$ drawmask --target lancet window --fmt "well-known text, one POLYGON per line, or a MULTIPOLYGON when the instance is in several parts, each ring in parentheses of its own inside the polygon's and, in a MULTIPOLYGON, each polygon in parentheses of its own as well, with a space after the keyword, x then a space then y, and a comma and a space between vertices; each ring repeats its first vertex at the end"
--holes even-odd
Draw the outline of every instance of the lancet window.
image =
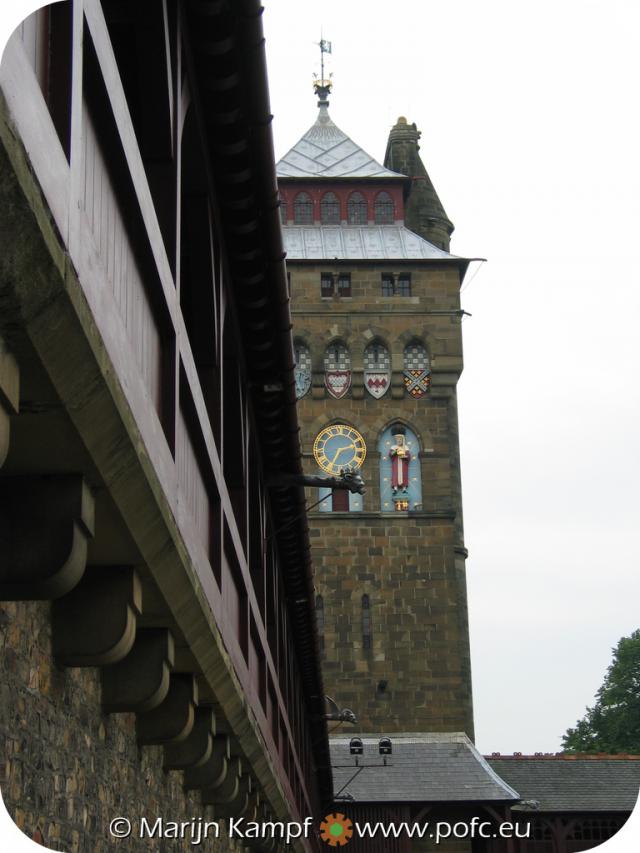
POLYGON ((307 192, 301 192, 296 195, 294 202, 294 220, 295 224, 313 224, 313 201, 307 192))
POLYGON ((374 220, 376 224, 393 224, 394 220, 394 206, 392 198, 388 193, 383 191, 376 196, 374 204, 374 220))
POLYGON ((320 204, 320 219, 322 224, 340 224, 340 203, 338 197, 332 192, 326 192, 322 198, 320 204))
POLYGON ((368 218, 368 206, 365 197, 359 192, 354 192, 349 196, 347 208, 347 218, 349 224, 367 224, 368 218))

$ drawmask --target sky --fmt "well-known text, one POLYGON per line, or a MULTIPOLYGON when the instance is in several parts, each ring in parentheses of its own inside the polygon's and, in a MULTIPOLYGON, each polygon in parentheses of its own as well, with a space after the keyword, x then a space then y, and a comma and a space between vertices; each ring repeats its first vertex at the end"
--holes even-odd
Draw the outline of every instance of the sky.
POLYGON ((461 447, 476 736, 481 752, 556 752, 563 734, 593 702, 619 638, 640 627, 640 577, 637 552, 640 410, 637 345, 640 310, 637 251, 640 228, 640 127, 638 121, 640 6, 630 0, 571 0, 515 3, 511 0, 395 0, 394 4, 357 0, 267 0, 264 16, 276 151, 280 158, 314 121, 316 110, 311 80, 319 70, 319 35, 333 43, 326 70, 334 74, 330 113, 337 125, 381 162, 390 128, 402 114, 422 130, 421 155, 455 229, 452 253, 489 260, 472 266, 462 293, 462 307, 473 315, 464 320, 465 369, 459 385, 461 447))
MULTIPOLYGON (((640 7, 636 0, 577 0, 521 2, 502 0, 395 0, 394 4, 359 0, 266 0, 264 17, 277 157, 283 155, 315 120, 312 74, 319 72, 319 34, 333 43, 326 69, 335 75, 330 111, 335 122, 372 155, 382 160, 390 127, 402 114, 422 130, 421 155, 455 229, 451 250, 458 255, 488 258, 486 265, 473 264, 463 289, 465 369, 459 385, 461 445, 477 746, 484 752, 556 752, 563 734, 593 701, 618 640, 640 626, 640 577, 637 550, 640 408, 636 343, 640 303, 636 249, 640 227, 640 130, 637 116, 640 43, 640 7)), ((0 9, 0 43, 37 3, 12 1, 0 9)))

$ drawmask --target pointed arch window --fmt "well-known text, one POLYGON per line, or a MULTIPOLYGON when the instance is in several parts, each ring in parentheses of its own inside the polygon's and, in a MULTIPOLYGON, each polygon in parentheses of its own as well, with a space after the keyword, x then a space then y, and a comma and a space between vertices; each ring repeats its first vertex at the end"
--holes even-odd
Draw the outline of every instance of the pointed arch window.
POLYGON ((301 192, 296 195, 294 202, 294 220, 295 224, 313 224, 313 202, 309 194, 305 192, 301 192))
POLYGON ((403 357, 404 381, 407 394, 415 399, 419 399, 426 395, 431 385, 431 373, 428 352, 422 341, 414 340, 405 347, 403 357))
POLYGON ((294 342, 294 351, 295 365, 294 372, 296 396, 299 400, 307 394, 311 387, 312 374, 311 357, 310 349, 302 340, 296 339, 294 342))
POLYGON ((322 198, 320 204, 320 219, 322 224, 340 224, 340 203, 338 197, 332 192, 326 192, 322 198))
POLYGON ((379 399, 387 392, 390 385, 391 372, 391 360, 389 351, 380 341, 375 341, 366 347, 364 353, 364 383, 367 390, 374 398, 379 399))
POLYGON ((367 224, 368 218, 368 206, 366 200, 362 193, 355 191, 349 197, 347 208, 347 218, 349 224, 367 224))
POLYGON ((324 365, 325 371, 341 370, 339 371, 350 370, 351 366, 351 361, 350 352, 347 346, 343 343, 339 341, 335 341, 328 345, 325 351, 324 358, 324 365))
POLYGON ((394 206, 393 201, 389 193, 382 191, 376 196, 374 204, 374 219, 376 224, 393 224, 394 220, 394 206))
POLYGON ((361 599, 362 615, 362 634, 363 650, 370 650, 372 646, 371 614, 370 603, 370 599, 368 594, 364 594, 361 599))
POLYGON ((422 500, 420 446, 417 436, 411 428, 401 423, 395 423, 386 428, 380 437, 378 448, 380 455, 380 483, 381 511, 402 513, 422 509, 422 500))

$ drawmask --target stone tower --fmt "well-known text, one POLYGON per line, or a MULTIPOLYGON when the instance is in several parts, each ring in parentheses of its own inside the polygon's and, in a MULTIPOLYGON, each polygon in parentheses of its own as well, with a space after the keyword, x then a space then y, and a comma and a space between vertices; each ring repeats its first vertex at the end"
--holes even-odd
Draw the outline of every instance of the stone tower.
POLYGON ((323 674, 326 691, 341 707, 353 708, 364 731, 464 731, 473 738, 472 701, 458 438, 456 386, 462 370, 460 286, 470 261, 447 253, 452 228, 418 155, 418 130, 403 119, 392 129, 384 167, 335 126, 328 113, 329 84, 315 86, 319 96, 317 120, 277 165, 294 326, 297 392, 305 470, 311 474, 336 474, 357 466, 366 483, 365 495, 320 488, 308 496, 310 504, 320 502, 309 514, 316 576, 316 612, 323 650, 323 674))

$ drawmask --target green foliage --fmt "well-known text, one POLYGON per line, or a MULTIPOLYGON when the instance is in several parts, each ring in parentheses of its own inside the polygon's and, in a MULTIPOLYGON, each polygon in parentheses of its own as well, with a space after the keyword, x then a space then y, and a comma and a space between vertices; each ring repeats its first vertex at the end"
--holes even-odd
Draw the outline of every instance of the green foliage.
POLYGON ((563 751, 571 753, 581 752, 627 753, 640 753, 640 629, 632 633, 630 637, 623 637, 613 651, 613 661, 609 667, 602 686, 596 694, 596 704, 591 708, 587 708, 585 716, 577 722, 575 728, 569 728, 563 738, 563 751))

